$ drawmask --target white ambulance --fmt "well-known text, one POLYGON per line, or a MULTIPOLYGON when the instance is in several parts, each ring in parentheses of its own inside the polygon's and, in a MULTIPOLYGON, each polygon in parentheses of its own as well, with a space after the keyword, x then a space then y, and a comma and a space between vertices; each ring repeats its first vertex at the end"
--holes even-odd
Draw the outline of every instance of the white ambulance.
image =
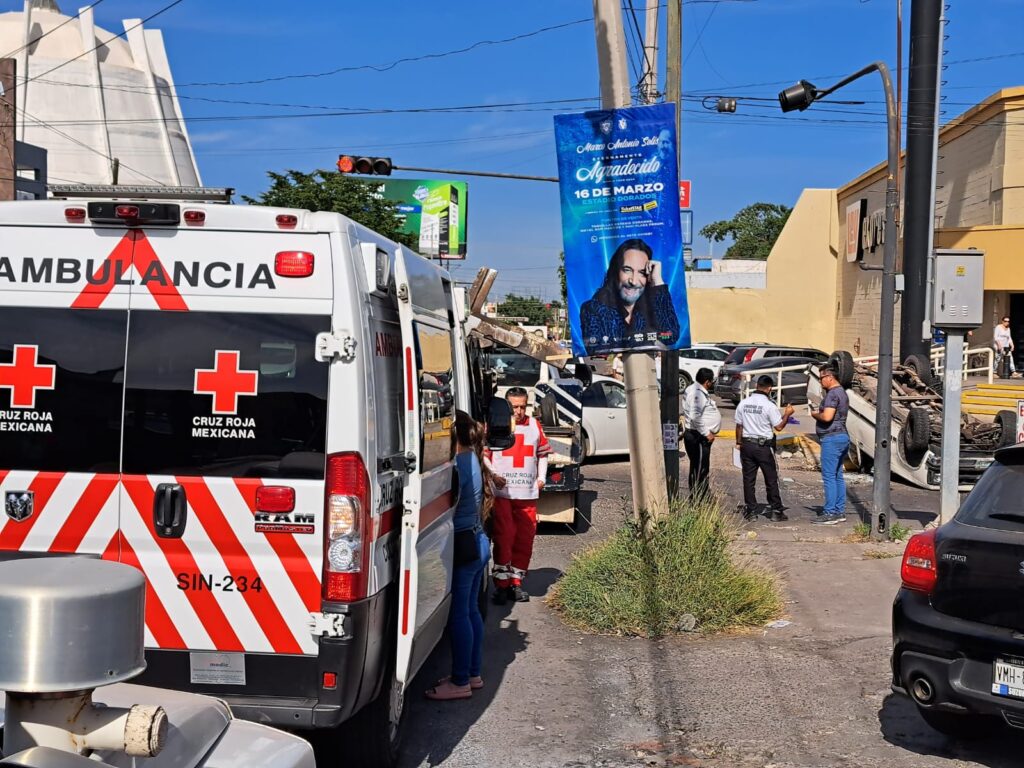
POLYGON ((447 619, 452 569, 453 465, 449 430, 455 407, 470 408, 465 349, 451 278, 429 261, 338 214, 226 205, 230 190, 55 186, 52 201, 0 203, 0 495, 0 557, 61 553, 85 555, 132 564, 147 576, 146 631, 148 668, 140 682, 219 696, 244 718, 302 729, 333 728, 348 720, 336 747, 348 764, 391 765, 397 756, 406 686, 441 637, 447 619))

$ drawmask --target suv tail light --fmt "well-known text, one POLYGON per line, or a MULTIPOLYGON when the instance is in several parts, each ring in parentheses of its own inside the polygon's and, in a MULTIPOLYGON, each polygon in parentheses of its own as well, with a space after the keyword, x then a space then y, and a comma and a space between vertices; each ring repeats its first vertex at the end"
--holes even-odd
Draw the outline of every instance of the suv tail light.
POLYGON ((366 467, 360 454, 355 451, 330 455, 327 460, 324 527, 324 556, 322 596, 326 602, 352 602, 366 597, 368 569, 369 539, 372 531, 370 512, 370 488, 366 467))
POLYGON ((750 348, 745 354, 743 360, 744 363, 751 361, 756 351, 756 348, 750 348))
POLYGON ((936 553, 935 543, 936 529, 932 529, 912 536, 908 543, 902 560, 901 573, 902 584, 905 588, 931 594, 937 580, 936 553))

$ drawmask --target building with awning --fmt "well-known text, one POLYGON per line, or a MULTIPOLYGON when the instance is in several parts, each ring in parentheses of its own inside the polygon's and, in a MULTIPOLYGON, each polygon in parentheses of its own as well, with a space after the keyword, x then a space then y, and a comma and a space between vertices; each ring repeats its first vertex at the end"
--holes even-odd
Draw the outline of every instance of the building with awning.
MULTIPOLYGON (((877 353, 881 292, 881 272, 871 269, 881 264, 884 241, 885 163, 881 163, 837 189, 804 189, 767 262, 764 288, 693 288, 688 292, 695 340, 768 340, 774 343, 848 350, 857 356, 877 353)), ((1000 90, 940 128, 936 189, 935 248, 974 248, 985 252, 985 325, 974 334, 972 345, 990 343, 994 326, 1002 315, 1010 314, 1014 338, 1024 343, 1024 86, 1000 90)), ((900 306, 897 302, 894 345, 899 348, 900 306)))

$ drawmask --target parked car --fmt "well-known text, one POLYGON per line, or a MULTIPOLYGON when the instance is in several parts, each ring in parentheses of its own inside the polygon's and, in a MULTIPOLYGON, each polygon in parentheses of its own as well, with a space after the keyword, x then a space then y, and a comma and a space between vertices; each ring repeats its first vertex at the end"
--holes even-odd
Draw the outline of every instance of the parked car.
POLYGON ((763 358, 804 356, 812 358, 817 362, 825 362, 828 358, 828 354, 820 350, 814 348, 773 345, 758 343, 749 343, 734 347, 724 362, 725 365, 738 365, 763 358))
POLYGON ((764 357, 737 365, 724 365, 720 370, 714 386, 714 394, 727 401, 738 404, 744 395, 742 389, 744 374, 753 374, 753 378, 772 369, 797 365, 805 366, 803 370, 782 371, 782 387, 788 387, 782 390, 782 400, 791 404, 802 404, 807 402, 807 385, 808 377, 806 366, 821 362, 817 357, 802 356, 764 357))
POLYGON ((687 387, 696 379, 697 371, 703 367, 709 368, 716 376, 731 350, 717 346, 702 344, 697 344, 690 347, 679 350, 679 385, 681 390, 687 387))
POLYGON ((1024 443, 1000 449, 953 519, 940 527, 914 535, 907 544, 901 567, 902 584, 893 606, 892 690, 910 697, 928 725, 947 735, 969 738, 984 735, 985 726, 1000 721, 1024 729, 1024 510, 1020 501, 1024 494, 1024 443))

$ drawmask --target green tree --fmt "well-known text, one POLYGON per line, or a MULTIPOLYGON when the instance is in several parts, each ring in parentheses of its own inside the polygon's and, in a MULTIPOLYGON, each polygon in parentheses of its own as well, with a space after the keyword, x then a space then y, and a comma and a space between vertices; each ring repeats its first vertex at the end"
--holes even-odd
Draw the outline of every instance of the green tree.
POLYGON ((498 315, 506 317, 523 317, 527 318, 524 324, 531 325, 552 325, 552 312, 544 302, 535 297, 526 297, 513 294, 507 294, 504 300, 497 305, 498 315))
POLYGON ((383 199, 377 192, 377 184, 354 178, 332 171, 318 170, 311 173, 289 170, 282 173, 267 171, 271 182, 270 188, 254 198, 243 195, 243 199, 249 204, 333 212, 342 214, 397 242, 401 243, 418 250, 418 238, 400 231, 401 218, 397 213, 393 202, 383 199))
POLYGON ((709 240, 720 242, 730 237, 734 241, 725 252, 724 259, 740 259, 763 260, 767 259, 793 208, 780 204, 758 202, 742 209, 731 219, 716 221, 708 224, 700 230, 700 235, 709 240))

